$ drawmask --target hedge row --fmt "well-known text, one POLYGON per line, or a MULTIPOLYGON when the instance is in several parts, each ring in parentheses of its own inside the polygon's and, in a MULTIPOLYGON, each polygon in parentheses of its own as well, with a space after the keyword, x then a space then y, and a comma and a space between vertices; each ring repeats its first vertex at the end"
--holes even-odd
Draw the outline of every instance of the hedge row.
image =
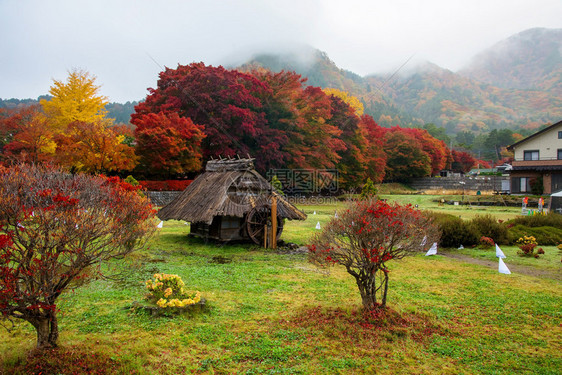
POLYGON ((190 185, 193 180, 171 180, 157 181, 153 181, 147 180, 149 181, 138 181, 144 190, 153 191, 183 191, 186 187, 190 185))
POLYGON ((524 236, 534 236, 537 240, 538 244, 545 246, 552 245, 556 246, 562 243, 562 215, 554 214, 539 216, 524 216, 505 222, 496 221, 491 215, 478 216, 471 220, 463 220, 453 215, 438 213, 430 213, 434 218, 435 223, 440 227, 442 234, 440 241, 440 247, 456 248, 461 245, 465 246, 470 246, 477 245, 481 237, 488 237, 493 239, 495 243, 506 245, 514 245, 518 239, 524 236))

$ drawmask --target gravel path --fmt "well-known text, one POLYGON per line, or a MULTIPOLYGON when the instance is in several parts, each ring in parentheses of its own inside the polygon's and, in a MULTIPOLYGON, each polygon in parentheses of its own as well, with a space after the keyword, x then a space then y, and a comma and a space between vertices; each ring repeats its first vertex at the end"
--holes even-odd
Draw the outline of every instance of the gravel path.
MULTIPOLYGON (((557 271, 545 270, 527 266, 511 264, 507 260, 508 269, 513 273, 517 273, 535 277, 548 278, 556 280, 562 281, 562 269, 558 269, 557 271)), ((439 254, 444 256, 450 258, 469 263, 476 264, 484 266, 495 269, 499 268, 498 267, 498 261, 493 261, 487 260, 474 258, 467 255, 455 253, 445 252, 440 252, 439 254)))

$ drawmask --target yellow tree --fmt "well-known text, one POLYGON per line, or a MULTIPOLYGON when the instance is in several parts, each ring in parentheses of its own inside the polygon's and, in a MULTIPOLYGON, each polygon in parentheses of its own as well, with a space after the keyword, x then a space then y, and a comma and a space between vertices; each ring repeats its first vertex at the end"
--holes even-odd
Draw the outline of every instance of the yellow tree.
POLYGON ((349 94, 348 92, 333 88, 327 88, 322 90, 328 95, 331 95, 339 98, 349 105, 349 106, 353 108, 357 116, 360 117, 364 114, 364 106, 362 102, 356 97, 349 94))
POLYGON ((48 92, 53 97, 49 100, 40 100, 43 110, 51 125, 56 131, 65 131, 69 124, 77 121, 82 122, 94 122, 105 119, 106 111, 104 108, 108 101, 106 97, 99 94, 99 87, 95 83, 95 76, 91 76, 87 71, 79 70, 75 69, 69 73, 66 82, 55 80, 53 85, 48 92))

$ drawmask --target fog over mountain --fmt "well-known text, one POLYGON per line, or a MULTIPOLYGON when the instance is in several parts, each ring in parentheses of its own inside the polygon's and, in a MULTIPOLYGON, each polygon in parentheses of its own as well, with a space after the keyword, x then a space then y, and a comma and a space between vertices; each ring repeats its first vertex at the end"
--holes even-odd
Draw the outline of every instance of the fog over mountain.
MULTIPOLYGON (((227 59, 230 63, 224 66, 246 70, 262 67, 275 71, 288 70, 295 71, 307 79, 307 85, 336 88, 348 91, 362 100, 368 113, 382 126, 413 126, 431 123, 445 127, 449 135, 466 130, 478 132, 500 128, 521 126, 532 128, 558 121, 562 118, 562 29, 539 29, 535 28, 518 33, 477 54, 463 69, 454 72, 413 56, 390 72, 361 76, 348 70, 342 69, 325 53, 308 45, 268 45, 257 53, 253 50, 243 50, 227 59)), ((133 110, 133 103, 110 103, 109 112, 120 121, 125 121, 133 110)), ((0 108, 28 104, 28 100, 0 100, 0 108)))
POLYGON ((449 133, 467 130, 479 132, 498 128, 520 126, 535 127, 562 119, 562 29, 531 29, 515 35, 476 55, 465 68, 457 72, 450 71, 430 62, 411 59, 394 71, 383 74, 374 74, 364 77, 340 68, 323 52, 310 48, 277 54, 271 53, 256 54, 239 68, 249 70, 256 67, 264 67, 274 71, 293 70, 308 78, 308 84, 323 87, 332 87, 348 91, 362 100, 366 109, 383 126, 401 125, 406 126, 434 123, 445 127, 449 133))
POLYGON ((562 61, 562 29, 553 29, 535 28, 517 34, 496 44, 475 56, 467 67, 459 71, 461 75, 502 88, 515 89, 561 89, 560 76, 562 61))

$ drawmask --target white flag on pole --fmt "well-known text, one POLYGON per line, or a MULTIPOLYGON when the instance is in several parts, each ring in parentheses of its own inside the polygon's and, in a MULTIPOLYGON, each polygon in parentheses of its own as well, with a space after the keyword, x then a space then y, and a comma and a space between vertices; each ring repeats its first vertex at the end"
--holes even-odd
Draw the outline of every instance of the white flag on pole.
POLYGON ((501 258, 499 258, 499 265, 498 269, 499 273, 507 274, 511 274, 510 270, 508 268, 503 261, 503 259, 501 258))
POLYGON ((496 257, 501 258, 506 258, 505 254, 503 252, 497 244, 495 245, 496 247, 496 257))
POLYGON ((427 250, 426 256, 435 255, 437 254, 437 243, 435 242, 428 251, 427 250))
POLYGON ((157 226, 157 228, 163 228, 163 221, 161 221, 157 226))
POLYGON ((427 240, 427 236, 424 236, 424 237, 420 245, 421 246, 425 246, 427 240))
POLYGON ((320 230, 321 228, 320 224, 321 223, 317 222, 315 229, 320 230))
POLYGON ((337 219, 338 217, 338 215, 336 211, 334 217, 335 218, 337 219))
POLYGON ((464 249, 464 247, 462 244, 457 248, 460 250, 464 249))
POLYGON ((316 215, 316 211, 315 212, 314 210, 313 215, 316 215))

